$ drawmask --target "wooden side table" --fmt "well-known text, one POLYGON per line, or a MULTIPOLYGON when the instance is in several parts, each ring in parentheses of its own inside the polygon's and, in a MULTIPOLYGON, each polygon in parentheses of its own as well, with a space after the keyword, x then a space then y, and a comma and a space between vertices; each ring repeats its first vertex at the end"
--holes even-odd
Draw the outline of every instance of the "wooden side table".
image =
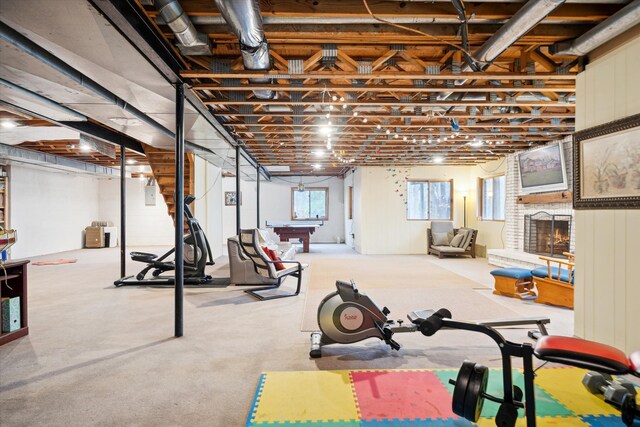
MULTIPOLYGON (((6 274, 0 267, 0 298, 11 298, 20 297, 20 328, 12 332, 2 332, 0 327, 0 346, 21 337, 28 335, 29 331, 28 324, 27 295, 27 264, 31 261, 27 260, 18 260, 16 261, 9 261, 4 264, 6 274)), ((0 303, 0 320, 2 317, 2 306, 0 303)))

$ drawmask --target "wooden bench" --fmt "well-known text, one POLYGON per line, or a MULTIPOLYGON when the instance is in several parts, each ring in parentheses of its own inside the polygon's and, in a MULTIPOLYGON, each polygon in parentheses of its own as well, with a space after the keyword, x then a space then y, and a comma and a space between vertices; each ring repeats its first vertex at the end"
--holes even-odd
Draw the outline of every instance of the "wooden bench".
POLYGON ((538 257, 547 263, 547 267, 542 267, 532 270, 533 278, 538 294, 538 298, 534 302, 570 308, 574 308, 574 264, 575 255, 568 253, 562 253, 569 258, 565 259, 567 260, 542 256, 538 257), (556 267, 551 265, 555 263, 559 265, 556 267))

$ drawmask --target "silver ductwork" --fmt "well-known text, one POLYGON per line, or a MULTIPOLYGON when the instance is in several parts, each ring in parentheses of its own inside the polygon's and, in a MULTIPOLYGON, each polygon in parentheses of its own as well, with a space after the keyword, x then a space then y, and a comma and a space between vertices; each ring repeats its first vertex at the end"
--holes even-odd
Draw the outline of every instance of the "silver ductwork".
MULTIPOLYGON (((264 34, 263 28, 263 24, 259 6, 256 0, 215 0, 216 5, 227 23, 239 40, 245 70, 264 71, 270 70, 271 66, 269 47, 264 34)), ((255 90, 254 93, 257 98, 262 99, 275 99, 277 92, 270 90, 255 90)), ((260 78, 258 79, 249 79, 250 82, 260 84, 271 83, 270 79, 266 78, 260 78)))
POLYGON ((159 12, 159 15, 162 19, 169 27, 175 35, 178 42, 177 46, 181 53, 185 55, 211 55, 212 52, 209 38, 206 34, 200 33, 196 30, 193 24, 177 0, 155 0, 155 5, 159 12))
POLYGON ((555 43, 549 50, 552 55, 572 55, 581 56, 585 55, 601 45, 636 25, 640 24, 640 0, 634 0, 626 6, 599 24, 576 39, 571 41, 555 43))
MULTIPOLYGON (((531 0, 516 12, 509 21, 505 24, 478 49, 473 53, 473 57, 478 61, 485 63, 490 62, 497 58, 498 56, 541 21, 550 13, 565 2, 565 0, 531 0)), ((463 70, 466 71, 472 70, 468 63, 463 70)), ((482 68, 484 64, 478 64, 482 68)))
MULTIPOLYGON (((494 60, 509 47, 546 17, 550 13, 565 2, 565 0, 530 0, 519 9, 501 28, 473 53, 473 59, 479 62, 478 66, 481 70, 488 66, 488 63, 494 60)), ((472 71, 471 66, 467 63, 462 68, 462 72, 467 72, 472 71)), ((447 99, 453 93, 449 92, 442 95, 440 99, 447 99)), ((459 85, 466 83, 467 80, 457 80, 454 84, 459 85)))

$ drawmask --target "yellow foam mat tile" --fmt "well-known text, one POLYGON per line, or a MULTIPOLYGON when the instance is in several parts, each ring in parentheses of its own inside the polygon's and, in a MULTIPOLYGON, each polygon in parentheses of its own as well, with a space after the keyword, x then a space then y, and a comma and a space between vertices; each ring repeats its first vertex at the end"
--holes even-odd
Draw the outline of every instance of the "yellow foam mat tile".
MULTIPOLYGON (((589 427, 590 424, 583 421, 577 417, 536 417, 536 427, 589 427)), ((492 418, 480 418, 477 423, 477 427, 495 427, 497 422, 492 418)), ((516 423, 516 427, 526 427, 526 418, 519 418, 516 423)))
POLYGON ((587 370, 571 368, 548 368, 538 370, 535 381, 538 386, 542 388, 550 395, 561 404, 569 408, 577 415, 615 415, 620 414, 614 407, 604 402, 602 396, 592 395, 582 384, 582 379, 587 370))
POLYGON ((310 422, 359 420, 356 401, 352 389, 349 371, 343 371, 322 371, 266 373, 263 386, 257 401, 253 423, 284 422, 310 422))

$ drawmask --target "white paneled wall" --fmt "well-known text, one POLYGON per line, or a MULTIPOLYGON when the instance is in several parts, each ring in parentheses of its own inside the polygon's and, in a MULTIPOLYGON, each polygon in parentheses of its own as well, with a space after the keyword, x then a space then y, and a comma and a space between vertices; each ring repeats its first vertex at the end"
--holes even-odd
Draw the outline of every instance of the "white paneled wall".
MULTIPOLYGON (((576 214, 576 264, 575 303, 575 335, 613 345, 628 352, 640 349, 640 333, 638 329, 640 322, 640 275, 637 270, 640 253, 640 210, 578 210, 576 214)), ((640 113, 640 85, 637 80, 640 67, 640 36, 636 38, 588 64, 585 71, 578 75, 576 86, 576 130, 581 130, 640 113)))

